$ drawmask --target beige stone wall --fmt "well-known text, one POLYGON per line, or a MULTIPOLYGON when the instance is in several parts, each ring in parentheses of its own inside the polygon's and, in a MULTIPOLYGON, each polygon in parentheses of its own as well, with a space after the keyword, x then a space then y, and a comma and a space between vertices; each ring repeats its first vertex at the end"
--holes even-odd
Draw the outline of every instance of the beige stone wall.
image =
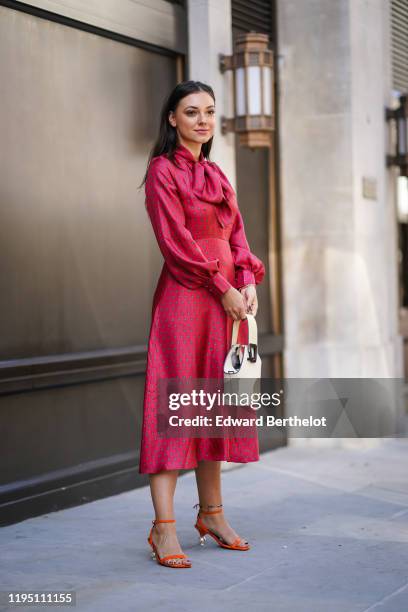
POLYGON ((390 103, 391 85, 389 39, 388 0, 354 0, 328 1, 278 0, 278 22, 280 67, 280 134, 283 231, 283 261, 286 341, 285 352, 286 377, 396 377, 402 374, 402 343, 398 332, 397 251, 395 200, 393 173, 385 167, 386 129, 384 106, 390 103), (375 188, 374 200, 363 195, 364 178, 375 188))
POLYGON ((213 88, 216 99, 217 126, 210 157, 216 162, 221 164, 224 171, 236 189, 235 152, 235 135, 231 133, 223 136, 220 129, 220 119, 222 115, 229 117, 233 117, 233 91, 232 72, 228 71, 222 74, 219 69, 219 54, 232 55, 232 33, 230 0, 188 0, 188 47, 187 78, 208 84, 213 88))

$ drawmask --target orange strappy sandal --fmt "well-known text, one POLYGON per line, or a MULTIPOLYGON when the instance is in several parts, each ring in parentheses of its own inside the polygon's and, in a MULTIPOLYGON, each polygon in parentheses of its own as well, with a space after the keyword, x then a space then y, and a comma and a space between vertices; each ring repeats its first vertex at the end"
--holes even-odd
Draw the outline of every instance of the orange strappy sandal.
POLYGON ((152 538, 152 534, 154 526, 158 523, 174 523, 177 521, 174 519, 162 520, 156 519, 152 521, 153 525, 150 531, 148 538, 148 542, 153 550, 151 554, 153 560, 157 560, 158 563, 167 567, 178 568, 191 568, 191 561, 184 561, 180 563, 169 563, 168 561, 171 559, 176 559, 180 558, 187 559, 187 555, 183 553, 184 554, 170 554, 165 556, 161 558, 158 553, 157 549, 154 543, 152 538))
POLYGON ((205 511, 201 509, 203 507, 199 504, 195 504, 194 508, 199 507, 199 509, 195 526, 199 533, 200 539, 200 544, 203 546, 206 540, 206 535, 210 535, 217 543, 220 547, 228 549, 237 550, 249 550, 251 546, 247 543, 244 545, 239 544, 242 538, 237 538, 233 543, 229 544, 220 536, 215 533, 204 524, 200 517, 200 513, 203 514, 213 514, 217 513, 222 512, 223 503, 218 506, 207 506, 210 507, 214 507, 219 509, 213 510, 209 510, 205 511))

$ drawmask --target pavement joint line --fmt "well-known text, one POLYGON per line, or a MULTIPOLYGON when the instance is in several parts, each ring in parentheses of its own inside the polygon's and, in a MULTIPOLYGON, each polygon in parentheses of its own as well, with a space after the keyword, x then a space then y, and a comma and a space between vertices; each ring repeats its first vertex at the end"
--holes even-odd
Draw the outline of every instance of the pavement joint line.
POLYGON ((403 516, 403 515, 408 513, 408 508, 398 511, 392 515, 391 515, 390 519, 399 518, 397 517, 403 516))
MULTIPOLYGON (((339 485, 323 483, 320 480, 312 479, 289 470, 263 465, 259 465, 258 467, 266 471, 276 471, 274 472, 285 474, 301 480, 305 482, 311 483, 327 489, 330 489, 353 495, 360 495, 364 497, 368 497, 364 493, 364 489, 371 486, 376 488, 395 493, 395 492, 407 495, 406 491, 398 490, 400 489, 388 488, 377 485, 375 481, 371 481, 367 483, 360 483, 357 487, 352 489, 343 487, 339 485)), ((406 505, 405 502, 391 502, 397 504, 406 505)))
MULTIPOLYGON (((324 488, 333 489, 348 493, 353 493, 358 492, 361 488, 361 484, 355 489, 350 490, 350 489, 337 486, 330 484, 323 483, 319 480, 308 478, 307 476, 294 472, 280 468, 264 465, 259 465, 257 469, 262 469, 266 471, 274 471, 278 473, 286 474, 303 481, 324 487, 324 488)), ((367 485, 368 484, 364 484, 364 486, 375 485, 375 483, 371 482, 367 485)))
POLYGON ((407 583, 397 589, 372 605, 361 612, 370 612, 385 603, 393 597, 408 588, 408 583, 407 583))
POLYGON ((192 558, 192 564, 199 564, 209 566, 212 568, 215 568, 223 572, 228 572, 228 570, 225 566, 221 566, 216 563, 200 559, 195 558, 194 561, 192 558))
POLYGON ((387 486, 383 484, 375 485, 375 483, 370 483, 373 484, 378 488, 386 491, 393 492, 401 493, 402 495, 406 495, 408 498, 408 491, 400 488, 398 488, 398 482, 396 486, 387 486))
POLYGON ((276 565, 272 566, 269 566, 265 568, 256 574, 249 576, 243 580, 241 580, 237 582, 230 586, 223 589, 223 592, 228 591, 230 591, 236 587, 246 583, 260 576, 266 572, 273 569, 276 569, 276 565))

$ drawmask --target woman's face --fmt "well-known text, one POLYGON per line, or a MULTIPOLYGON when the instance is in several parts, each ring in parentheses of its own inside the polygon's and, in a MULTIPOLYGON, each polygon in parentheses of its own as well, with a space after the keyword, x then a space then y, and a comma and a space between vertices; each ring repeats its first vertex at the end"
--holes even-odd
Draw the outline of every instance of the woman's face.
POLYGON ((171 125, 177 129, 180 142, 206 143, 214 135, 215 125, 215 106, 213 98, 207 92, 197 92, 184 97, 180 100, 175 112, 169 114, 169 121, 171 125))

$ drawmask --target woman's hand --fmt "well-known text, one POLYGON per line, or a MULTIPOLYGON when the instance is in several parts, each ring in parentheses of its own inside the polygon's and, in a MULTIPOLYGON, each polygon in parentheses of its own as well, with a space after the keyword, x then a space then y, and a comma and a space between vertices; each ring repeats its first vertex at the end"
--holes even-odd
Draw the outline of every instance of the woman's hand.
POLYGON ((248 285, 240 288, 239 292, 240 291, 244 299, 245 308, 245 312, 256 316, 258 308, 258 302, 256 290, 256 287, 253 283, 248 285))
POLYGON ((245 303, 243 295, 238 290, 231 286, 221 297, 221 301, 225 310, 227 314, 235 320, 246 319, 246 314, 245 303))

